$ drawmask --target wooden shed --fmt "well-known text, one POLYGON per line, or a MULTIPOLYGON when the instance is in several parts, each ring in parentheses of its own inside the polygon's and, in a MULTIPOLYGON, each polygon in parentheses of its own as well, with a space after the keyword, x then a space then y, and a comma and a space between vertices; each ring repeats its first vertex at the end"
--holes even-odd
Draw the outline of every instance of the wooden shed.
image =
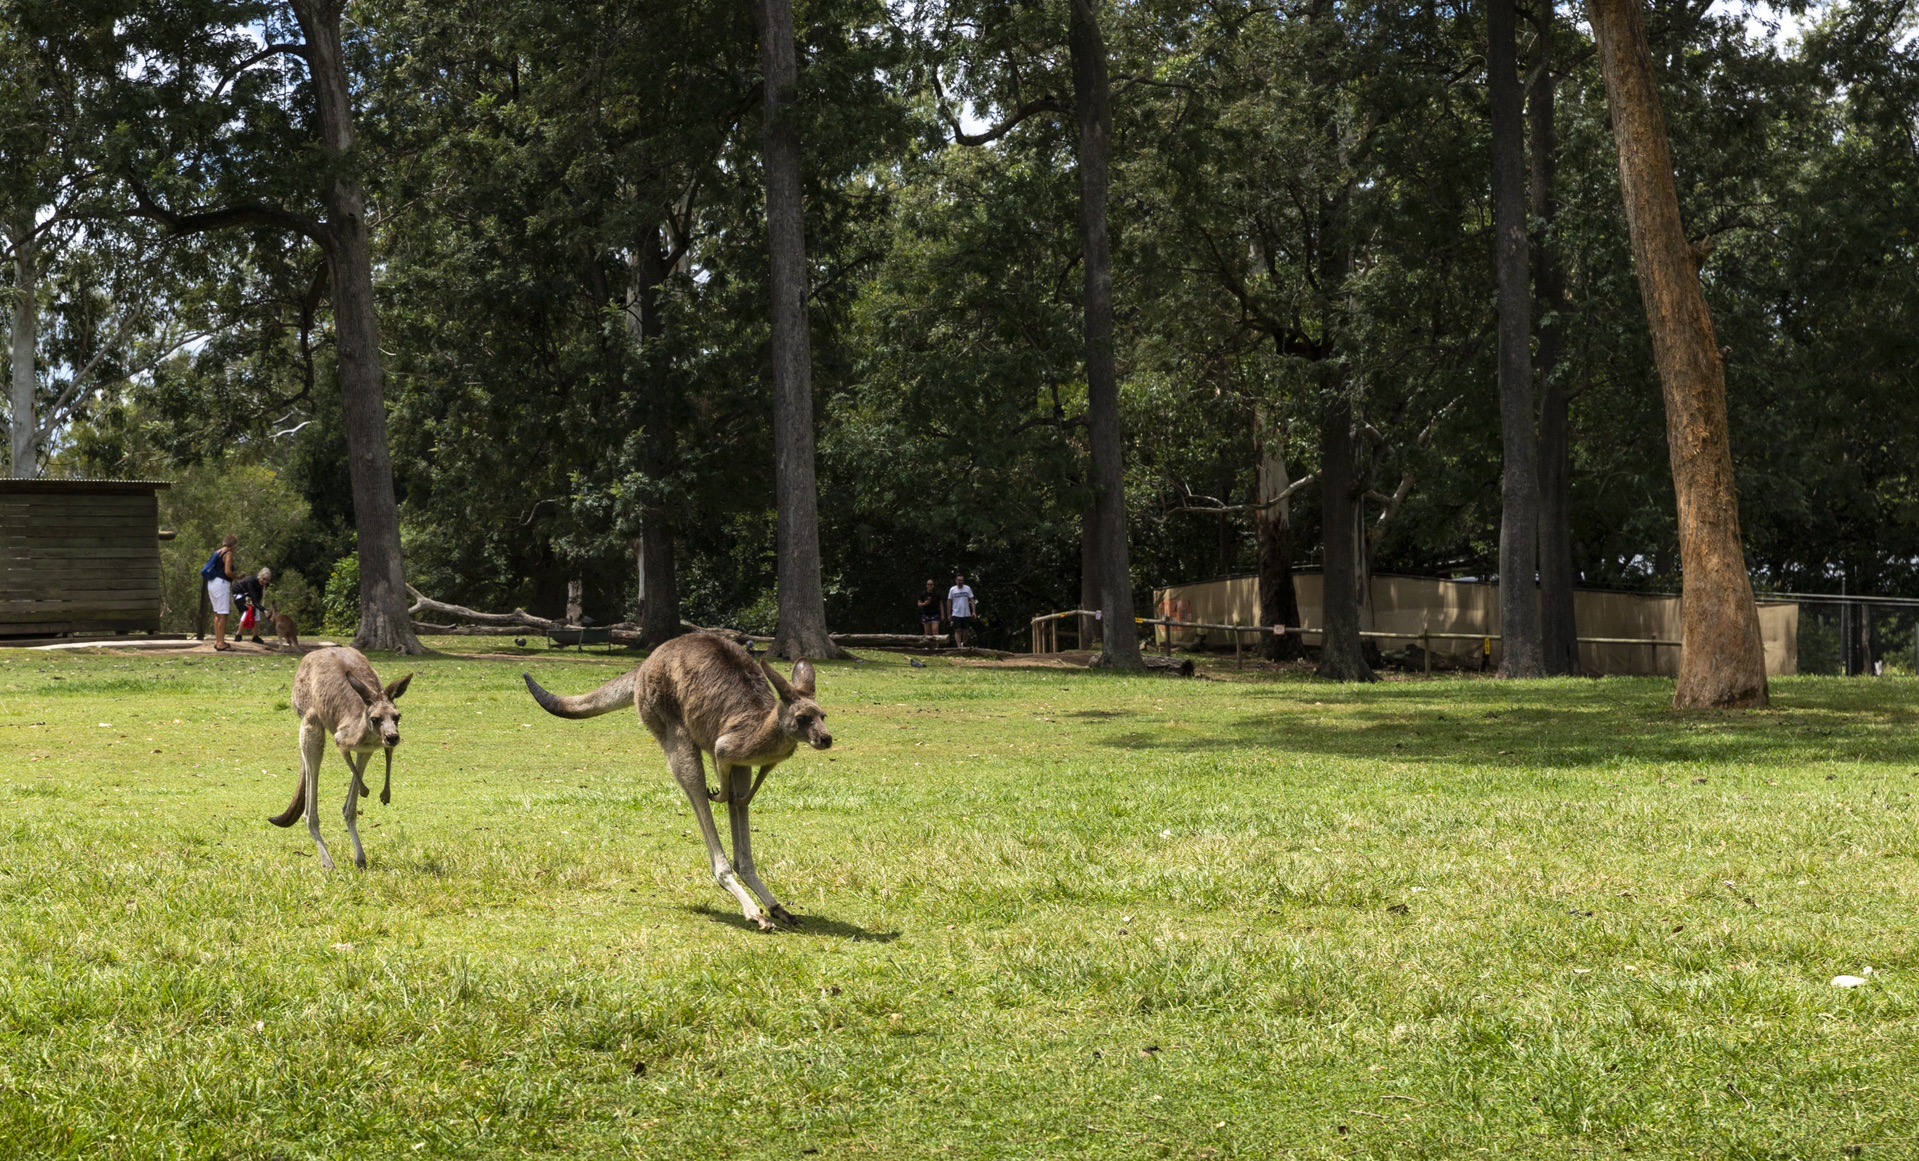
POLYGON ((157 631, 162 615, 157 491, 169 485, 160 482, 47 479, 0 479, 0 636, 48 636, 67 633, 157 631))

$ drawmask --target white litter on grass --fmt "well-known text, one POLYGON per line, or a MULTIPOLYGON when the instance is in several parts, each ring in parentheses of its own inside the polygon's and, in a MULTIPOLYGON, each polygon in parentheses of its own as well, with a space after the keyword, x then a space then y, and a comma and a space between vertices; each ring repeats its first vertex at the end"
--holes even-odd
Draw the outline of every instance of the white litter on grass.
POLYGON ((112 724, 108 722, 102 722, 97 724, 98 728, 112 728, 112 724))
POLYGON ((1170 830, 1161 830, 1159 837, 1163 840, 1171 839, 1174 833, 1170 830))
POLYGON ((1854 988, 1862 986, 1868 982, 1866 979, 1857 976, 1847 975, 1840 975, 1833 978, 1831 982, 1832 986, 1843 988, 1854 988))

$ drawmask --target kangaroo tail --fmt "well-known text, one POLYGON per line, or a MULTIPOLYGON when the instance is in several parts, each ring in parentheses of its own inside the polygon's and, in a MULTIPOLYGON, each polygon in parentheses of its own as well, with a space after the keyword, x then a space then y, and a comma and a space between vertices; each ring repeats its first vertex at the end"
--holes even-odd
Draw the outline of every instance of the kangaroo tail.
POLYGON ((527 674, 522 675, 531 694, 541 707, 555 716, 571 719, 587 718, 602 715, 632 704, 634 700, 637 670, 612 681, 590 693, 571 697, 554 695, 541 687, 527 674))
POLYGON ((296 792, 290 805, 282 814, 270 817, 268 821, 272 824, 282 828, 291 826, 305 811, 306 799, 306 778, 302 776, 296 788, 296 792))

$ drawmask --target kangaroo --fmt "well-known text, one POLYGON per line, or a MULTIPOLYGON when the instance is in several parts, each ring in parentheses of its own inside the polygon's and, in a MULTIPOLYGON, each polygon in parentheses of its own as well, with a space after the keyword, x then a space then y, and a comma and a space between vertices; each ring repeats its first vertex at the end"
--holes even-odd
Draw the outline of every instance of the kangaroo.
POLYGON ((387 776, 380 796, 383 805, 390 803, 391 755, 401 739, 398 728, 401 715, 393 703, 407 691, 412 673, 382 688, 370 662, 355 648, 331 647, 305 655, 297 669, 291 705, 301 720, 301 778, 287 811, 268 820, 274 825, 287 828, 303 813, 325 870, 335 867, 319 828, 318 777, 329 733, 351 772, 343 814, 359 868, 367 868, 366 854, 357 831, 358 800, 369 792, 362 775, 374 751, 385 751, 387 776))
POLYGON ((791 682, 726 638, 704 633, 675 638, 658 647, 637 670, 579 697, 555 696, 523 674, 532 697, 551 715, 572 719, 600 716, 630 704, 636 707, 644 725, 661 745, 671 771, 691 803, 709 853, 714 880, 739 901, 746 917, 765 932, 800 925, 758 877, 752 854, 748 807, 772 769, 793 755, 801 741, 820 751, 833 745, 822 708, 813 699, 817 682, 812 664, 802 660, 795 665, 791 682), (708 802, 728 803, 735 860, 729 865, 708 802), (704 761, 711 754, 720 790, 707 789, 704 761))
POLYGON ((291 615, 276 610, 267 614, 281 643, 297 649, 300 644, 298 634, 297 622, 291 615))

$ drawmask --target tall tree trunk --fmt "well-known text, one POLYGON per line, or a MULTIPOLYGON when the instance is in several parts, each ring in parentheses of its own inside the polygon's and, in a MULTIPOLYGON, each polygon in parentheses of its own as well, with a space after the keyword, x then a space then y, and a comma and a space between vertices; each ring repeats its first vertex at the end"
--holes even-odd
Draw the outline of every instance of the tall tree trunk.
POLYGON ((1502 678, 1536 678, 1544 675, 1539 601, 1535 585, 1540 513, 1536 433, 1531 364, 1530 274, 1527 238, 1523 107, 1517 69, 1515 0, 1488 0, 1488 65, 1497 278, 1498 332, 1498 386, 1502 435, 1502 513, 1499 553, 1502 678))
MULTIPOLYGON (((1099 567, 1100 536, 1098 530, 1099 509, 1097 499, 1089 499, 1082 513, 1081 570, 1079 608, 1083 610, 1095 610, 1101 608, 1102 596, 1099 567)), ((1092 616, 1081 616, 1077 619, 1079 631, 1077 642, 1078 648, 1085 649, 1100 639, 1100 621, 1092 616)))
POLYGON ((676 540, 672 509, 666 501, 665 482, 674 473, 677 456, 677 433, 670 382, 654 348, 665 330, 659 302, 659 289, 668 275, 659 227, 644 231, 632 267, 632 302, 627 313, 627 326, 639 364, 642 392, 642 471, 647 479, 647 491, 642 502, 642 526, 637 561, 645 597, 641 612, 641 643, 652 648, 682 633, 676 566, 676 540))
POLYGON ((40 476, 39 465, 36 356, 37 348, 37 249, 23 230, 15 233, 14 290, 11 314, 11 366, 10 473, 13 478, 30 479, 40 476))
POLYGON ((1304 656, 1303 640, 1297 632, 1300 620, 1292 563, 1292 536, 1289 498, 1274 499, 1284 495, 1290 483, 1280 439, 1263 410, 1256 410, 1254 428, 1257 474, 1255 529, 1258 552, 1258 572, 1259 622, 1268 629, 1261 639, 1261 654, 1269 661, 1292 661, 1304 656), (1273 636, 1269 628, 1277 624, 1288 627, 1285 636, 1273 636))
POLYGON ((350 88, 343 56, 339 0, 290 0, 304 36, 322 149, 331 169, 320 195, 327 212, 324 247, 329 262, 339 378, 346 429, 350 478, 360 560, 360 625, 353 644, 362 650, 425 653, 411 628, 385 408, 384 386, 371 267, 371 244, 358 168, 350 88))
POLYGON ((770 340, 774 397, 777 528, 776 536, 778 625, 772 649, 785 659, 842 657, 843 653, 830 641, 823 603, 807 304, 807 278, 797 102, 797 64, 792 0, 763 0, 758 9, 763 75, 763 169, 771 275, 770 340))
POLYGON ((1319 486, 1324 537, 1322 620, 1323 635, 1317 675, 1331 680, 1369 682, 1377 679, 1365 658, 1360 633, 1357 547, 1359 536, 1355 466, 1356 455, 1352 400, 1341 384, 1324 403, 1320 436, 1322 460, 1319 486))
POLYGON ((1097 19, 1096 0, 1072 0, 1069 38, 1077 127, 1081 238, 1084 262, 1083 308, 1090 440, 1098 509, 1098 552, 1103 629, 1100 665, 1124 669, 1144 668, 1135 627, 1124 489, 1123 454, 1115 357, 1112 258, 1107 213, 1111 132, 1111 114, 1107 53, 1097 19))
POLYGON ((1732 708, 1769 705, 1762 640, 1750 579, 1744 559, 1729 430, 1723 360, 1700 280, 1698 263, 1683 231, 1671 154, 1659 95, 1653 78, 1641 0, 1588 0, 1588 10, 1606 87, 1619 160, 1622 193, 1637 272, 1663 390, 1677 507, 1682 575, 1682 655, 1674 703, 1676 708, 1732 708))
POLYGON ((1571 675, 1579 669, 1571 533, 1570 391, 1559 372, 1563 342, 1564 277, 1554 238, 1557 205, 1555 191, 1557 146, 1554 119, 1556 77, 1553 70, 1552 43, 1556 34, 1554 0, 1536 0, 1533 12, 1537 30, 1532 89, 1526 110, 1529 124, 1531 217, 1539 225, 1531 235, 1536 327, 1536 373, 1539 386, 1539 554, 1542 660, 1548 675, 1571 675))

